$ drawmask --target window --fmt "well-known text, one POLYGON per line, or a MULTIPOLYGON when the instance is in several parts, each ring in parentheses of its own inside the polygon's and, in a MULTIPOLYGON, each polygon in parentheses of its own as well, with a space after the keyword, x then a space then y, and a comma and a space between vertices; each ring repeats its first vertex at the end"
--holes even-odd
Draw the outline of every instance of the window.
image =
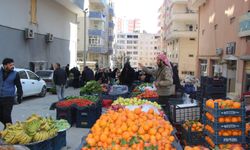
POLYGON ((133 36, 131 35, 127 35, 127 38, 133 38, 133 36))
POLYGON ((139 47, 135 46, 134 45, 133 49, 137 49, 139 47))
POLYGON ((125 35, 120 35, 122 34, 118 35, 118 38, 125 38, 125 35))
POLYGON ((134 55, 138 55, 138 52, 136 51, 133 52, 134 55))
POLYGON ((191 38, 188 40, 195 41, 195 38, 191 38))
POLYGON ((137 57, 133 57, 133 60, 137 60, 137 57))
POLYGON ((154 49, 157 50, 157 46, 155 46, 154 49))
POLYGON ((189 54, 189 57, 194 57, 194 55, 193 54, 189 54))
POLYGON ((27 72, 28 74, 30 79, 34 80, 38 80, 39 78, 33 73, 29 71, 27 72))
POLYGON ((25 71, 20 71, 19 73, 20 79, 28 79, 27 75, 25 71))
POLYGON ((137 39, 138 37, 138 35, 134 35, 133 37, 137 39))
POLYGON ((131 55, 133 53, 131 52, 127 52, 127 55, 131 55))
POLYGON ((121 44, 125 44, 125 40, 118 40, 117 43, 121 44))
POLYGON ((133 41, 129 40, 128 39, 127 44, 133 44, 133 41))
POLYGON ((89 44, 90 46, 94 46, 101 45, 101 40, 99 36, 89 36, 89 44))

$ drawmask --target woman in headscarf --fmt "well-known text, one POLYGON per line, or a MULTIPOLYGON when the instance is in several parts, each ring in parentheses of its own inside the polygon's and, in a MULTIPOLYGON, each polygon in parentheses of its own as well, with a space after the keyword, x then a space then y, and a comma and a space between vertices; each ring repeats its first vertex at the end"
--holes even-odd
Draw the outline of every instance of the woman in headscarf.
POLYGON ((162 53, 157 56, 157 62, 158 68, 156 69, 149 69, 145 67, 141 64, 139 62, 139 66, 143 69, 142 70, 148 74, 151 74, 155 79, 154 85, 156 86, 158 95, 159 95, 158 103, 162 106, 165 111, 165 112, 169 114, 169 108, 168 99, 173 93, 173 74, 171 66, 169 61, 165 54, 162 53))

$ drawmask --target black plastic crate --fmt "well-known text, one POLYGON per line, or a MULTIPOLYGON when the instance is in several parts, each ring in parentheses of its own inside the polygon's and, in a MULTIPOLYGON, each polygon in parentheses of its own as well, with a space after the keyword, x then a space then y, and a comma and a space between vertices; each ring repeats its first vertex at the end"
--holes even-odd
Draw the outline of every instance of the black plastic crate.
POLYGON ((72 117, 75 116, 73 110, 73 108, 61 108, 57 107, 56 110, 56 118, 57 120, 64 119, 68 121, 70 125, 73 125, 75 121, 73 120, 76 120, 72 117))
POLYGON ((206 135, 210 137, 216 145, 219 144, 235 143, 245 144, 246 142, 246 138, 245 134, 242 134, 242 136, 229 136, 225 137, 225 136, 214 135, 209 132, 205 130, 204 132, 205 134, 206 135))
POLYGON ((66 131, 61 131, 63 132, 58 132, 58 134, 53 140, 53 144, 52 142, 53 146, 53 150, 60 150, 67 145, 66 138, 66 131))
POLYGON ((222 94, 227 92, 227 88, 226 85, 205 85, 207 86, 202 85, 202 89, 201 92, 207 94, 222 94))
POLYGON ((77 109, 76 112, 76 127, 79 128, 91 128, 94 124, 96 121, 98 117, 98 113, 96 107, 96 106, 92 105, 94 106, 86 107, 81 109, 77 109))
POLYGON ((227 83, 227 78, 221 77, 206 77, 202 76, 201 79, 201 85, 212 85, 210 84, 214 85, 218 85, 225 84, 227 83))
POLYGON ((203 131, 191 131, 191 129, 189 126, 188 130, 183 127, 182 128, 182 139, 186 146, 187 145, 193 146, 196 145, 201 145, 205 142, 204 141, 203 131))

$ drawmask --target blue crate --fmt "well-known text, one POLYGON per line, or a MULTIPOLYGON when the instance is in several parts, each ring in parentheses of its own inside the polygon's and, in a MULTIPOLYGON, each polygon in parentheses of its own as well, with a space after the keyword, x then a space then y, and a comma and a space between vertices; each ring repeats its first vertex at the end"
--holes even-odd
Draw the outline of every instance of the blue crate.
POLYGON ((183 126, 182 128, 182 140, 186 142, 186 145, 194 146, 195 145, 201 145, 205 142, 204 141, 203 131, 198 131, 192 132, 190 127, 187 131, 183 126))
POLYGON ((215 108, 213 109, 205 106, 206 102, 207 101, 203 101, 203 110, 208 112, 212 114, 216 119, 216 117, 227 116, 243 116, 244 119, 246 114, 245 111, 245 105, 243 101, 241 104, 241 108, 239 109, 219 109, 218 103, 215 103, 215 108))
POLYGON ((53 147, 53 138, 51 139, 49 139, 42 142, 31 144, 24 145, 27 147, 31 150, 54 150, 53 147))
POLYGON ((226 137, 217 135, 214 135, 209 132, 205 130, 204 132, 205 134, 206 135, 210 137, 216 145, 219 144, 235 143, 244 144, 246 143, 246 138, 245 134, 242 134, 242 136, 230 136, 226 137))
POLYGON ((68 145, 66 143, 66 131, 61 131, 63 132, 58 132, 58 135, 54 138, 52 142, 54 143, 52 143, 53 145, 53 150, 61 150, 64 146, 68 145))
POLYGON ((237 123, 219 123, 215 118, 215 121, 213 122, 207 119, 206 120, 206 116, 202 116, 204 117, 203 124, 207 124, 211 126, 213 129, 218 130, 234 129, 240 129, 240 130, 245 128, 245 121, 243 118, 241 122, 237 123))
POLYGON ((81 109, 77 109, 76 112, 76 127, 79 128, 91 128, 95 123, 97 119, 98 113, 96 109, 96 106, 92 105, 94 106, 86 107, 81 109))

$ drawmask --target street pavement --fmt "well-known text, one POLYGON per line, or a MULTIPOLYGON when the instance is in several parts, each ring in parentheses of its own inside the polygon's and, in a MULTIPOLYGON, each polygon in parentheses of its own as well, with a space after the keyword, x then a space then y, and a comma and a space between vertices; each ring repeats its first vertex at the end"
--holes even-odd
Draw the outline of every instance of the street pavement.
MULTIPOLYGON (((56 119, 56 111, 54 110, 49 110, 50 107, 52 103, 58 101, 57 96, 58 95, 53 95, 49 93, 44 97, 32 97, 24 98, 24 100, 21 104, 17 105, 14 106, 12 113, 12 119, 13 123, 17 121, 23 121, 32 114, 38 114, 42 116, 51 116, 56 119)), ((62 149, 65 150, 77 150, 81 142, 81 137, 86 136, 89 130, 89 129, 71 127, 67 132, 67 146, 62 149)), ((65 96, 70 96, 74 95, 75 96, 79 96, 79 89, 74 89, 70 87, 65 90, 65 96)), ((0 130, 2 130, 3 126, 0 122, 0 130)))

